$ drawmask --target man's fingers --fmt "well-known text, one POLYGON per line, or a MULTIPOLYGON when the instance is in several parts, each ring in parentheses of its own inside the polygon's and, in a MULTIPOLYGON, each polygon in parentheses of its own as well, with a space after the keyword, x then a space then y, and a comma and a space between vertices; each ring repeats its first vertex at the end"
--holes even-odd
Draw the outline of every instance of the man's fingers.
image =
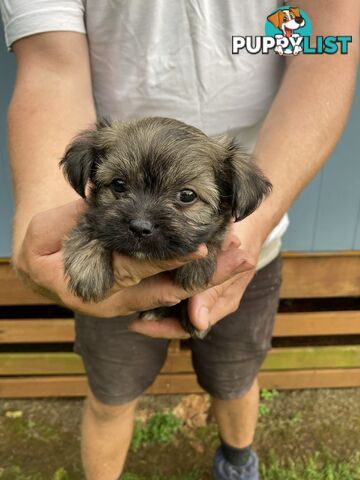
POLYGON ((190 298, 188 304, 188 312, 191 323, 199 330, 204 330, 208 328, 209 324, 213 325, 214 321, 214 311, 220 300, 226 287, 233 280, 229 281, 204 291, 190 298))
POLYGON ((176 269, 191 261, 205 257, 208 252, 205 244, 201 244, 197 250, 183 257, 172 260, 157 260, 152 261, 145 259, 140 259, 115 253, 113 255, 113 268, 116 285, 111 292, 116 292, 119 288, 130 287, 139 284, 144 279, 155 275, 162 272, 176 269))
POLYGON ((74 310, 102 317, 109 317, 127 315, 131 312, 143 311, 163 306, 170 306, 179 303, 180 299, 180 294, 185 297, 186 293, 179 287, 175 286, 170 277, 166 272, 144 279, 141 284, 133 287, 123 288, 109 295, 102 301, 98 303, 85 303, 79 298, 73 295, 67 288, 67 280, 64 276, 62 254, 61 250, 53 254, 38 257, 33 260, 33 267, 32 276, 33 280, 41 286, 45 287, 50 290, 56 292, 63 302, 70 308, 74 310))
POLYGON ((143 279, 140 284, 132 287, 122 289, 112 295, 115 302, 117 298, 131 310, 140 311, 149 310, 164 306, 173 306, 179 303, 184 298, 191 295, 180 287, 175 285, 167 271, 159 274, 143 279))
POLYGON ((213 277, 210 282, 210 287, 221 284, 238 274, 243 272, 255 270, 256 262, 249 253, 239 248, 232 248, 225 251, 220 252, 217 258, 217 265, 215 273, 213 277))
MULTIPOLYGON (((173 306, 177 304, 182 300, 194 295, 194 292, 189 292, 174 284, 173 280, 168 272, 162 272, 145 278, 138 284, 125 288, 117 286, 110 291, 105 300, 97 304, 87 305, 86 310, 93 309, 97 311, 102 311, 102 316, 108 316, 125 315, 130 312, 149 310, 163 306, 173 306)), ((221 284, 237 275, 237 271, 253 271, 253 264, 246 252, 236 249, 231 250, 219 253, 218 268, 211 282, 212 286, 218 283, 221 289, 221 284)), ((53 273, 49 279, 49 283, 53 285, 54 290, 58 291, 64 288, 63 284, 64 280, 61 275, 61 271, 53 273)), ((210 289, 206 290, 210 295, 218 290, 214 290, 210 289)), ((151 274, 145 267, 146 274, 151 274)), ((196 326, 200 329, 201 320, 200 324, 196 326)), ((204 328, 208 326, 207 322, 204 328)))
MULTIPOLYGON (((175 285, 167 271, 147 278, 138 285, 121 289, 101 302, 89 304, 83 302, 69 292, 63 274, 63 267, 61 255, 61 251, 51 255, 40 257, 36 260, 36 271, 41 273, 41 278, 33 279, 50 290, 57 292, 62 301, 74 310, 103 317, 109 317, 126 315, 132 312, 148 310, 162 306, 171 306, 190 296, 190 293, 175 285)), ((208 328, 209 311, 213 319, 214 306, 221 295, 225 286, 241 276, 237 275, 226 283, 216 286, 194 296, 189 301, 190 317, 196 327, 200 329, 208 328), (204 315, 198 312, 201 305, 205 307, 204 315)), ((161 325, 150 323, 146 326, 139 326, 143 333, 166 338, 182 338, 185 334, 177 320, 173 319, 169 324, 165 323, 161 325)), ((244 268, 243 261, 245 257, 241 254, 238 258, 238 252, 233 250, 232 254, 236 260, 241 259, 236 268, 244 268)), ((227 306, 232 302, 227 299, 227 306)), ((228 271, 233 270, 233 265, 228 271)), ((246 268, 250 266, 245 263, 246 268)))
POLYGON ((188 309, 189 317, 192 323, 197 329, 202 330, 208 328, 209 323, 212 325, 230 313, 237 309, 241 298, 246 288, 254 273, 254 270, 241 273, 221 284, 199 293, 190 298, 188 304, 188 309))
POLYGON ((165 319, 153 320, 149 320, 139 319, 135 320, 129 324, 129 330, 146 335, 151 337, 158 338, 190 338, 190 335, 184 331, 180 324, 179 320, 175 318, 163 318, 165 319))
MULTIPOLYGON (((140 284, 119 290, 119 287, 114 288, 112 292, 114 300, 121 297, 122 301, 132 310, 137 310, 150 309, 165 306, 172 306, 193 295, 196 292, 189 292, 174 284, 169 274, 162 272, 162 273, 148 277, 142 280, 140 284)), ((241 250, 235 248, 219 254, 217 262, 217 269, 213 278, 210 283, 210 287, 223 284, 227 280, 231 279, 240 272, 254 271, 254 262, 247 253, 241 250)))
POLYGON ((79 199, 61 206, 39 213, 32 218, 24 242, 28 242, 29 247, 34 255, 39 256, 49 255, 60 250, 63 238, 75 225, 81 213, 85 211, 86 207, 86 203, 83 199, 79 199))

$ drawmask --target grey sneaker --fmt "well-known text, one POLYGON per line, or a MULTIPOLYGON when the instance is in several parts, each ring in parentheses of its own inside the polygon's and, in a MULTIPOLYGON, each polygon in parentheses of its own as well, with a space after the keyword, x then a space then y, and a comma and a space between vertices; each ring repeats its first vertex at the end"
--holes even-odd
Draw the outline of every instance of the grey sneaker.
POLYGON ((259 464, 258 458, 255 452, 251 450, 251 453, 247 463, 241 467, 237 467, 229 463, 223 456, 219 446, 215 454, 213 466, 213 474, 215 480, 259 480, 258 464, 259 464))

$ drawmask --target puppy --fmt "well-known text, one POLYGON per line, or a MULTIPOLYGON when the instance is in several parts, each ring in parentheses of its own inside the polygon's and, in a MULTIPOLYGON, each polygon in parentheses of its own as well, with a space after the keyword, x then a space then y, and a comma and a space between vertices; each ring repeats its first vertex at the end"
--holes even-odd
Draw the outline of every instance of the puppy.
MULTIPOLYGON (((202 242, 207 245, 208 255, 169 272, 174 282, 189 291, 207 287, 215 270, 217 253, 221 248, 225 233, 232 220, 239 221, 254 211, 271 188, 271 184, 245 154, 240 146, 232 139, 225 136, 210 138, 198 129, 174 119, 155 117, 129 122, 117 122, 99 121, 95 128, 83 132, 70 144, 60 164, 66 177, 72 186, 87 202, 89 207, 63 242, 64 267, 69 289, 86 302, 100 302, 113 285, 112 251, 147 260, 174 259, 195 251, 202 242)), ((186 302, 181 302, 181 320, 183 328, 195 338, 204 336, 193 327, 187 316, 186 302)), ((174 307, 165 307, 142 313, 143 318, 174 316, 174 307)))

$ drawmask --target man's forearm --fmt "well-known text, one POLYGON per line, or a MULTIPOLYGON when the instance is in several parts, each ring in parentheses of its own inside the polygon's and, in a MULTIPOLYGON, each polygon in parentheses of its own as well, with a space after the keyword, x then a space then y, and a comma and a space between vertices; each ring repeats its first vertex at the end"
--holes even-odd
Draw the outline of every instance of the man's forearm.
MULTIPOLYGON (((78 197, 65 180, 58 166, 59 161, 66 146, 77 132, 93 123, 95 119, 95 113, 91 90, 91 83, 85 74, 74 73, 72 62, 74 58, 68 63, 61 58, 58 66, 46 61, 48 52, 39 52, 35 49, 35 58, 32 50, 28 59, 25 51, 20 51, 18 62, 18 69, 16 85, 9 109, 8 118, 10 161, 16 205, 16 210, 14 222, 13 252, 16 256, 30 220, 37 213, 61 205, 78 197)), ((72 55, 87 56, 83 37, 72 55)))
POLYGON ((287 68, 280 88, 263 125, 256 145, 254 154, 256 161, 273 184, 273 192, 254 213, 245 221, 259 232, 262 242, 289 208, 295 199, 320 169, 336 146, 345 125, 350 108, 354 90, 359 53, 359 27, 360 7, 357 0, 349 0, 347 10, 336 0, 316 0, 299 0, 297 6, 304 9, 313 21, 313 35, 353 35, 353 40, 347 55, 303 55, 287 59, 287 68))
POLYGON ((273 184, 273 191, 249 220, 260 228, 263 241, 298 195, 315 175, 330 155, 341 135, 349 112, 356 78, 357 60, 355 54, 346 58, 324 56, 295 58, 288 67, 282 84, 261 131, 254 153, 257 163, 273 184))

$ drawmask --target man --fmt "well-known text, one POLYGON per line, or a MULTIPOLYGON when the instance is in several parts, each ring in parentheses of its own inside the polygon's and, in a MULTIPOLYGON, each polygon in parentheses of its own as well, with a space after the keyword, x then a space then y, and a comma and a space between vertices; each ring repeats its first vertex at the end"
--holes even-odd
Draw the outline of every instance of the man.
POLYGON ((90 388, 85 406, 82 430, 82 457, 87 480, 114 480, 121 474, 130 442, 137 398, 153 381, 165 358, 169 338, 186 337, 178 323, 169 321, 144 323, 136 320, 135 311, 178 302, 188 294, 170 283, 162 273, 205 254, 202 250, 177 261, 154 264, 114 254, 113 266, 117 284, 107 299, 99 304, 84 304, 67 292, 62 268, 61 241, 86 206, 65 182, 57 164, 71 138, 79 131, 95 121, 96 113, 123 120, 154 115, 174 117, 201 128, 209 135, 229 131, 238 136, 249 150, 254 150, 256 161, 273 184, 273 192, 251 216, 234 226, 219 257, 217 269, 210 288, 193 296, 189 302, 189 316, 199 330, 215 325, 204 341, 191 341, 194 366, 200 383, 211 396, 221 442, 214 459, 215 479, 258 480, 258 459, 251 448, 256 424, 258 404, 257 374, 269 348, 280 283, 280 238, 287 225, 286 213, 293 201, 324 163, 341 135, 351 103, 357 68, 360 7, 358 0, 339 2, 335 0, 300 0, 296 6, 304 10, 313 21, 313 35, 353 35, 349 55, 302 55, 288 60, 281 84, 282 59, 274 55, 231 55, 231 35, 263 35, 264 19, 281 4, 276 0, 257 2, 246 0, 207 1, 141 0, 110 2, 71 0, 12 0, 1 3, 8 47, 16 54, 18 68, 15 88, 9 111, 9 148, 16 204, 13 245, 13 262, 18 271, 42 292, 76 311, 76 351, 82 355, 88 376, 90 388), (248 267, 257 264, 257 272, 248 267))

